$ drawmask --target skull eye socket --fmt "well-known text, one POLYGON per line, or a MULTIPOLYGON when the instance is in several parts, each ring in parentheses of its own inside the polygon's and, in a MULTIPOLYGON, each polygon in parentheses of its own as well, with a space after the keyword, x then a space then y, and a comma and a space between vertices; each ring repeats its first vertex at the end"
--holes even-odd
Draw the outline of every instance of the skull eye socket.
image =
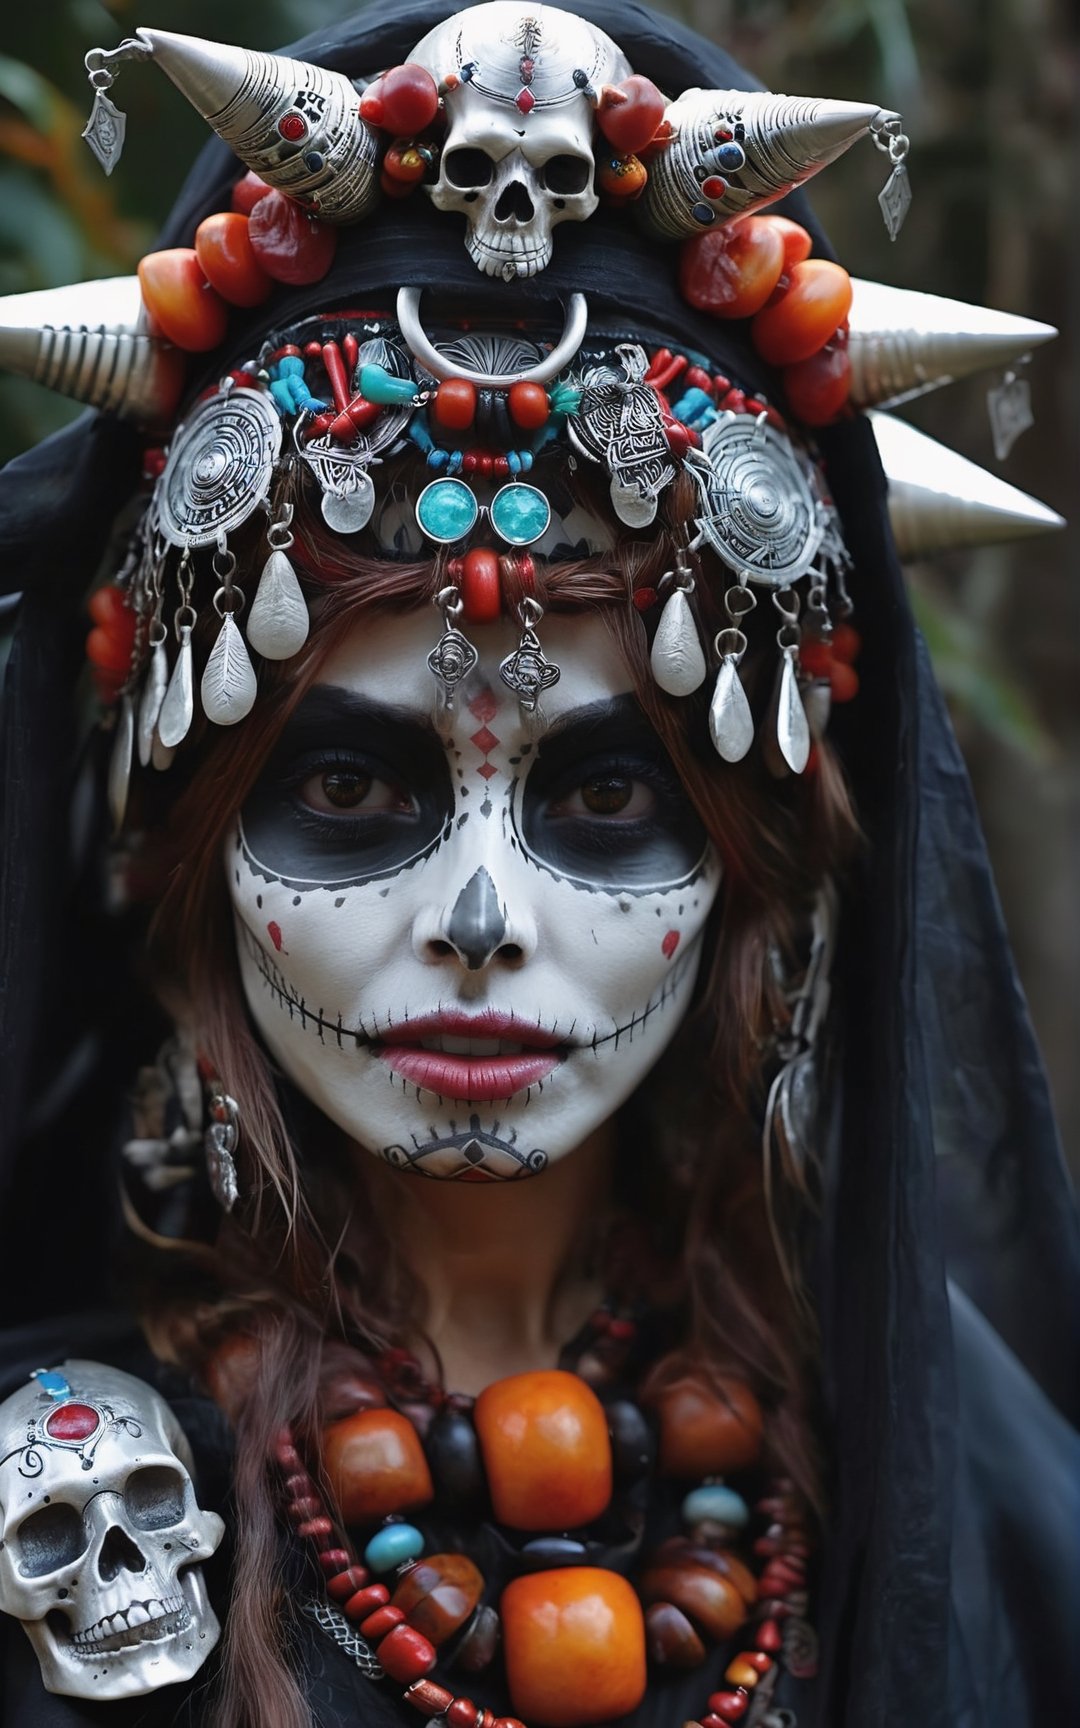
POLYGON ((24 1520, 16 1533, 20 1572, 27 1577, 41 1577, 69 1565, 80 1558, 88 1544, 81 1516, 73 1507, 63 1504, 45 1506, 24 1520))
POLYGON ((475 147, 460 147, 452 150, 443 157, 443 170, 446 178, 453 187, 463 190, 476 189, 490 184, 494 170, 493 160, 482 150, 475 147))
POLYGON ((556 196, 578 195, 585 190, 591 174, 591 164, 584 158, 568 154, 552 156, 544 165, 541 171, 541 178, 546 189, 556 196))
POLYGON ((166 1466, 147 1466, 128 1477, 124 1492, 125 1510, 132 1525, 141 1530, 156 1530, 177 1524, 185 1513, 186 1479, 177 1471, 166 1466))

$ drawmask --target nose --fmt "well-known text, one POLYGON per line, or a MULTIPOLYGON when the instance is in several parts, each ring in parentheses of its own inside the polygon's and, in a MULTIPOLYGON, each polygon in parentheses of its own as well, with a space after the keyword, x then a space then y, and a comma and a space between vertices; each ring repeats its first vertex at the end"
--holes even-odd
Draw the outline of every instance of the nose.
POLYGON ((496 204, 494 214, 497 221, 507 221, 511 218, 520 223, 526 223, 532 219, 535 212, 533 202, 524 183, 518 180, 512 180, 503 190, 496 204))
POLYGON ((520 965, 531 947, 526 932, 512 921, 488 870, 480 865, 472 874, 456 896, 439 934, 431 934, 423 943, 425 957, 436 962, 454 954, 469 972, 481 971, 496 959, 510 965, 520 965))

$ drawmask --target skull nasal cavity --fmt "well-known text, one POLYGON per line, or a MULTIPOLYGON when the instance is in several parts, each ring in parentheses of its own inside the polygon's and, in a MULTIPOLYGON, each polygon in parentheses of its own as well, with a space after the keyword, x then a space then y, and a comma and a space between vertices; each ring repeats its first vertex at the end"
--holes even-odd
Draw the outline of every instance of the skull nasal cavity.
POLYGON ((506 932, 506 922, 493 881, 485 868, 477 869, 457 898, 447 928, 447 937, 470 971, 481 969, 503 942, 506 932))
POLYGON ((98 1569, 102 1581, 109 1582, 116 1578, 121 1570, 137 1573, 145 1570, 147 1562, 145 1557, 131 1540, 119 1527, 113 1526, 107 1533, 99 1556, 98 1569))
POLYGON ((528 191, 523 182, 515 180, 510 182, 504 189, 495 206, 495 219, 502 221, 513 219, 523 223, 532 220, 535 213, 533 203, 528 191))

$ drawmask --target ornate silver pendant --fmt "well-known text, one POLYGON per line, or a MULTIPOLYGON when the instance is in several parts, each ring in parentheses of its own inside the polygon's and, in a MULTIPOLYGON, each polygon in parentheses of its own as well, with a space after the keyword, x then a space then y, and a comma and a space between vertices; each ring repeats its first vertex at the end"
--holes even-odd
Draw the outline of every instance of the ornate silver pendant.
POLYGON ((521 709, 528 714, 534 712, 543 692, 557 682, 561 676, 560 668, 546 658, 535 632, 527 626, 517 648, 500 663, 500 676, 509 689, 517 695, 521 709))
POLYGON ((96 88, 90 116, 82 135, 107 176, 111 174, 121 156, 126 132, 126 116, 112 101, 102 88, 96 88))
POLYGON ((266 659, 278 661, 290 658, 302 648, 308 636, 310 625, 307 605, 293 566, 283 548, 275 546, 264 565, 247 624, 247 638, 252 648, 266 659))
POLYGON ((163 631, 161 639, 153 643, 150 660, 138 709, 137 730, 138 758, 144 768, 150 764, 154 735, 168 683, 168 664, 163 631))
POLYGON ((996 458, 1000 461, 1006 460, 1019 436, 1034 424, 1029 380, 1010 372, 1002 382, 988 390, 987 400, 996 458))
POLYGON ((214 544, 245 522, 266 496, 282 441, 282 424, 271 396, 242 387, 226 390, 202 403, 177 433, 156 495, 157 525, 171 545, 192 550, 214 544))
POLYGON ((630 527, 647 527, 655 518, 659 495, 676 476, 677 468, 667 437, 660 403, 656 392, 643 381, 648 362, 643 348, 635 344, 622 344, 616 350, 622 367, 594 366, 583 375, 581 401, 567 424, 571 442, 583 456, 604 466, 610 476, 612 505, 620 520, 630 527))
MULTIPOLYGON (((181 628, 177 657, 157 720, 157 739, 166 751, 171 751, 183 742, 190 728, 194 715, 193 656, 191 644, 192 624, 185 623, 181 628)), ((152 750, 152 757, 157 767, 161 765, 156 751, 152 750)))
POLYGON ((677 587, 666 602, 652 645, 650 660, 653 677, 660 688, 674 696, 686 696, 698 689, 705 680, 707 667, 687 593, 682 587, 677 587))
POLYGON ((207 718, 217 725, 232 725, 246 717, 253 707, 257 693, 256 677, 239 628, 231 612, 223 616, 222 626, 205 668, 200 688, 202 705, 207 718))
POLYGON ((708 543, 740 579, 779 589, 795 583, 811 569, 821 544, 825 522, 805 472, 786 439, 767 423, 744 415, 719 418, 703 432, 701 456, 688 464, 699 487, 704 508, 697 522, 708 543))
POLYGON ((464 634, 449 624, 436 645, 427 657, 427 664, 442 686, 447 702, 451 701, 457 686, 474 668, 478 660, 477 650, 464 634))

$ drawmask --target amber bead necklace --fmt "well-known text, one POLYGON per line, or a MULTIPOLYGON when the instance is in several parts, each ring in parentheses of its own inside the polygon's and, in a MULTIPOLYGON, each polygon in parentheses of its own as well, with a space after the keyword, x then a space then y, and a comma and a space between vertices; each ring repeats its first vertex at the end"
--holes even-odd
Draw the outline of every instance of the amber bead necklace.
MULTIPOLYGON (((274 1442, 289 1523, 315 1553, 327 1594, 307 1611, 371 1680, 395 1680, 419 1716, 444 1720, 450 1728, 583 1728, 631 1713, 645 1697, 647 1659, 683 1671, 704 1662, 707 1648, 744 1633, 740 1649, 688 1728, 752 1727, 764 1718, 782 1669, 801 1679, 816 1671, 816 1639, 807 1622, 809 1535, 791 1482, 775 1479, 753 1508, 761 1527, 751 1546, 762 1563, 758 1578, 734 1550, 753 1514, 739 1493, 720 1478, 754 1469, 760 1454, 763 1414, 746 1384, 728 1375, 717 1386, 685 1374, 650 1400, 652 1421, 628 1398, 602 1403, 586 1378, 565 1368, 517 1374, 491 1384, 474 1401, 430 1386, 410 1352, 391 1349, 376 1362, 377 1380, 355 1383, 352 1413, 331 1422, 324 1432, 323 1462, 344 1524, 371 1531, 360 1556, 332 1517, 287 1428, 274 1442), (648 1478, 655 1452, 659 1474, 687 1486, 681 1509, 688 1534, 662 1541, 632 1584, 619 1572, 589 1562, 587 1528, 607 1513, 619 1488, 630 1493, 648 1478), (519 1553, 529 1566, 502 1589, 498 1610, 482 1601, 486 1580, 472 1560, 462 1553, 425 1554, 425 1537, 407 1516, 433 1502, 462 1516, 485 1492, 498 1527, 526 1539, 519 1553), (431 1677, 440 1655, 463 1673, 478 1673, 493 1660, 500 1632, 513 1716, 499 1716, 431 1677)), ((637 1329, 634 1319, 605 1307, 594 1316, 577 1366, 609 1380, 631 1353, 637 1329)))

